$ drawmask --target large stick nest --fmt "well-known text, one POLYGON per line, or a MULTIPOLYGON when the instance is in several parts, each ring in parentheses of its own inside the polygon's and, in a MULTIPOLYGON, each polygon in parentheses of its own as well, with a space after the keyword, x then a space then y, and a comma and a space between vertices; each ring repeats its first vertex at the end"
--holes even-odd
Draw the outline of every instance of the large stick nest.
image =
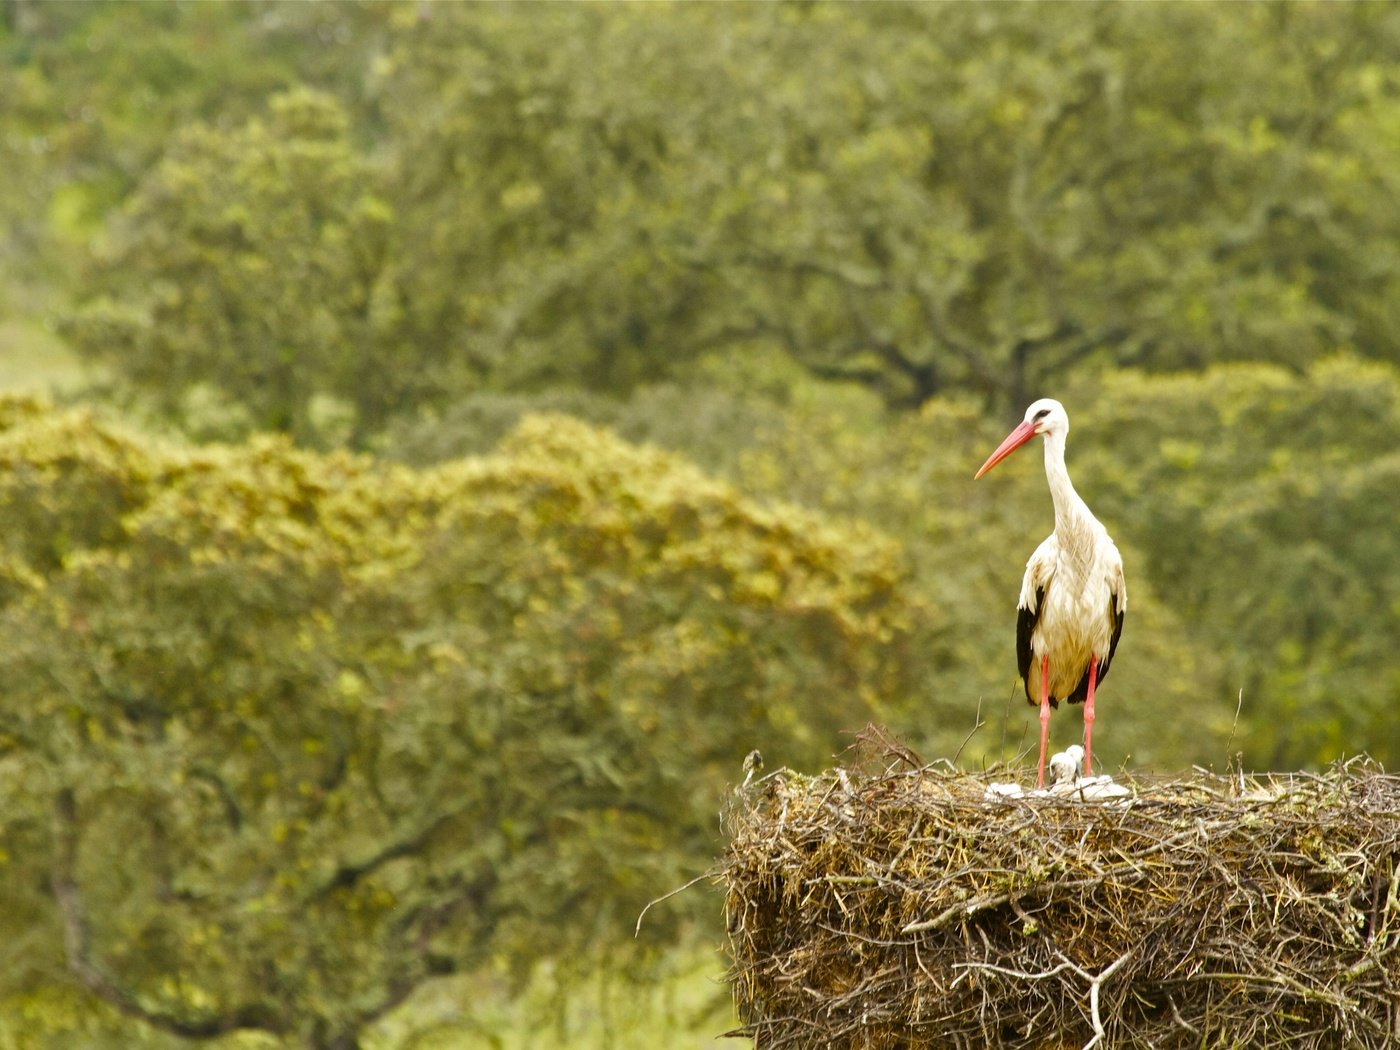
POLYGON ((1097 803, 1050 797, 988 798, 989 777, 933 768, 872 773, 840 769, 809 779, 782 770, 739 793, 726 819, 732 842, 720 870, 733 962, 731 981, 744 1035, 758 1047, 1163 1047, 1380 1047, 1400 1044, 1400 779, 1355 762, 1325 774, 1245 778, 1197 774, 1171 781, 1132 780, 1129 799, 1097 803))

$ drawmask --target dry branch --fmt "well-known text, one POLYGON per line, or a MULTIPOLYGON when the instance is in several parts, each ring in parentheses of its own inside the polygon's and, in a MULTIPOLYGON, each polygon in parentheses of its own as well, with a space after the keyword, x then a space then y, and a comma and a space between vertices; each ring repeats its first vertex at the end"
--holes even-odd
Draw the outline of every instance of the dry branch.
POLYGON ((917 1047, 1384 1047, 1400 1043, 1400 779, 1356 763, 1326 773, 1247 780, 1199 774, 1178 781, 1133 780, 1133 797, 1108 804, 1053 798, 989 799, 989 778, 933 768, 871 774, 843 768, 811 779, 780 771, 739 795, 726 820, 732 843, 720 870, 733 962, 731 981, 744 1035, 758 1047, 908 1048, 917 1047))

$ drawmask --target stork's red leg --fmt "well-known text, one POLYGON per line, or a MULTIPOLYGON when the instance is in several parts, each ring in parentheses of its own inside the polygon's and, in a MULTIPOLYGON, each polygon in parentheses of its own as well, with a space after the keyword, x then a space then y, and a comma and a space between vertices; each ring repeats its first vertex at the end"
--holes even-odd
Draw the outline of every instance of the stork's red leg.
POLYGON ((1094 707, 1094 699, 1096 683, 1098 662, 1096 656, 1091 656, 1089 671, 1087 693, 1084 706, 1084 776, 1092 776, 1091 761, 1091 743, 1092 729, 1095 716, 1094 707))
POLYGON ((1045 776, 1046 756, 1048 740, 1048 730, 1050 719, 1050 699, 1048 691, 1048 654, 1042 657, 1040 703, 1040 713, 1041 733, 1037 788, 1043 788, 1045 783, 1045 776))

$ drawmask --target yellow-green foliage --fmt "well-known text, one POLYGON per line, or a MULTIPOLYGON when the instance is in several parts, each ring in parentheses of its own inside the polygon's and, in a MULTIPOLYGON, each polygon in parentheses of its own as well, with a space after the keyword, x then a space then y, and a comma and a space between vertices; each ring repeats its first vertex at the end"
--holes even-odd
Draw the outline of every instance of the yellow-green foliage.
POLYGON ((178 416, 231 398, 256 427, 288 431, 303 439, 334 437, 336 418, 350 414, 349 401, 376 420, 384 404, 411 391, 422 364, 393 356, 382 343, 395 308, 377 294, 376 279, 391 214, 367 187, 369 166, 350 149, 346 113, 333 97, 304 88, 274 97, 266 119, 253 119, 232 134, 195 124, 176 137, 100 253, 109 276, 93 282, 91 301, 69 320, 68 331, 83 352, 116 365, 154 394, 159 405, 178 416), (140 293, 114 298, 107 285, 128 279, 139 283, 140 293))
MULTIPOLYGON (((1275 16, 1259 5, 1119 5, 683 4, 436 5, 431 19, 400 3, 269 4, 264 14, 243 5, 99 5, 85 18, 61 5, 20 5, 50 33, 32 32, 36 62, 0 63, 0 95, 15 99, 15 132, 0 138, 0 165, 53 209, 44 244, 104 220, 107 246, 76 288, 75 342, 176 412, 191 385, 234 399, 257 425, 364 439, 397 414, 487 389, 525 392, 551 385, 616 393, 684 372, 712 349, 780 350, 816 375, 860 382, 894 406, 918 405, 955 390, 1021 409, 1045 384, 1116 362, 1184 370, 1223 360, 1280 360, 1296 367, 1346 341, 1368 356, 1396 361, 1397 108, 1392 63, 1400 22, 1389 4, 1293 4, 1275 16), (332 90, 271 95, 274 86, 302 83, 332 90), (84 98, 84 121, 70 121, 70 98, 84 98)), ((0 188, 0 215, 27 213, 34 200, 0 188)))
MULTIPOLYGON (((931 759, 960 753, 963 764, 1009 758, 1035 742, 1038 726, 1017 680, 1014 647, 1015 604, 1026 558, 1055 524, 1038 446, 1010 459, 998 472, 974 483, 972 475, 1005 431, 967 404, 940 398, 918 412, 877 428, 856 429, 836 413, 787 411, 749 448, 740 470, 746 490, 765 492, 873 523, 900 540, 911 566, 910 588, 938 613, 919 620, 914 654, 920 666, 917 702, 901 710, 894 721, 908 741, 931 759), (979 714, 984 727, 969 739, 979 714)), ((1101 694, 1096 752, 1110 769, 1127 759, 1137 766, 1224 759, 1234 708, 1234 694, 1216 687, 1216 654, 1208 647, 1194 648, 1172 607, 1160 600, 1154 566, 1132 539, 1137 513, 1118 504, 1105 505, 1091 478, 1079 486, 1124 549, 1132 597, 1120 655, 1101 694)), ((1069 456, 1076 479, 1084 479, 1081 463, 1111 433, 1088 418, 1071 435, 1069 456)), ((1062 746, 1080 738, 1079 709, 1063 709, 1052 724, 1052 739, 1062 746)))
MULTIPOLYGON (((494 455, 418 471, 353 456, 308 454, 278 439, 196 450, 149 441, 81 413, 4 402, 0 480, 8 590, 1 613, 7 805, 0 874, 32 907, 3 919, 9 935, 48 930, 45 967, 63 969, 61 925, 86 924, 86 952, 106 981, 86 980, 111 1001, 125 995, 170 1032, 208 1032, 229 1024, 299 1036, 313 1045, 358 1030, 427 976, 507 956, 524 963, 544 952, 627 941, 641 904, 706 866, 716 846, 714 814, 749 747, 801 765, 821 762, 843 728, 856 728, 907 687, 907 634, 924 613, 907 598, 897 550, 879 536, 784 507, 759 508, 674 456, 642 448, 563 416, 527 418, 494 455), (43 889, 68 880, 76 889, 66 902, 43 889)), ((646 936, 666 938, 683 910, 665 909, 646 936)))
POLYGON ((1202 374, 1155 378, 1125 372, 1108 380, 1094 399, 1095 426, 1113 439, 1085 444, 1080 475, 1096 491, 1101 512, 1132 523, 1136 543, 1154 555, 1149 567, 1202 647, 1219 652, 1229 690, 1244 689, 1243 731, 1237 740, 1250 762, 1263 769, 1324 762, 1365 750, 1390 765, 1400 758, 1393 722, 1400 677, 1396 672, 1394 630, 1400 607, 1400 548, 1393 537, 1400 514, 1400 375, 1394 368, 1342 355, 1319 360, 1302 373, 1264 365, 1220 366, 1202 374))

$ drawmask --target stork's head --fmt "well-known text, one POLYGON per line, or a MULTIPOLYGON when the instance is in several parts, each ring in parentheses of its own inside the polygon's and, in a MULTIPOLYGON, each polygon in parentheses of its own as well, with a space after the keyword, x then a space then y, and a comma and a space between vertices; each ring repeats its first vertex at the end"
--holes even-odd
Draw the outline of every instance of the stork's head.
POLYGON ((1049 398, 1042 398, 1032 403, 1027 409, 1023 420, 1002 442, 977 472, 974 479, 979 478, 1008 455, 1038 435, 1055 435, 1062 438, 1069 432, 1069 421, 1065 409, 1059 401, 1049 398))

